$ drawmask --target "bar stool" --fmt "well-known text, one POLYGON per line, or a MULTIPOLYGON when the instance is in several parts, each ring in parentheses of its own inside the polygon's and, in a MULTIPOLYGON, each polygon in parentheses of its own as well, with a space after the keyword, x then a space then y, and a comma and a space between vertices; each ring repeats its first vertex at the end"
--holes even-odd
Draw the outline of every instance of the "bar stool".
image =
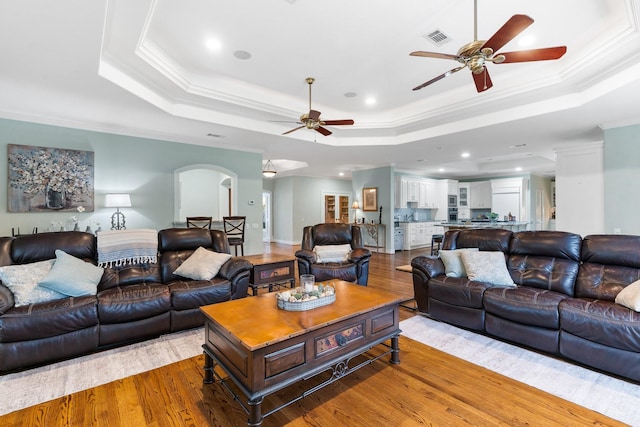
POLYGON ((436 235, 432 235, 431 248, 431 255, 438 255, 441 247, 441 243, 443 242, 444 235, 442 234, 434 234, 436 235), (437 244, 437 248, 435 250, 434 248, 434 244, 437 244))

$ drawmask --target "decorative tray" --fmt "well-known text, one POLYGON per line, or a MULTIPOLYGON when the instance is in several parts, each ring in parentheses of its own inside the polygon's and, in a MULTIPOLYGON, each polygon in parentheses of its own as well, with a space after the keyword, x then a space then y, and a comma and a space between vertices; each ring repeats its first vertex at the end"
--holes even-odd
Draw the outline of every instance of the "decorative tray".
POLYGON ((316 308, 333 303, 336 298, 335 289, 331 283, 327 284, 319 283, 313 287, 312 292, 305 292, 303 288, 299 287, 278 293, 276 295, 277 304, 278 308, 288 311, 303 311, 316 308))

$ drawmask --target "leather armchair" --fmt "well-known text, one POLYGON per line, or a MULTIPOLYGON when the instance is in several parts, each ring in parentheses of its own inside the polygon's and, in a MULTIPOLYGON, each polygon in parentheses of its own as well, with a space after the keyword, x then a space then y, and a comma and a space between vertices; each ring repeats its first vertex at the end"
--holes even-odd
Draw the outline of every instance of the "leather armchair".
POLYGON ((307 226, 303 229, 302 248, 295 253, 298 265, 299 274, 313 274, 317 281, 336 279, 352 282, 363 286, 367 286, 369 263, 371 252, 364 247, 360 227, 350 224, 330 223, 307 226), (319 262, 314 249, 317 246, 344 245, 348 244, 352 247, 347 261, 341 262, 319 262))

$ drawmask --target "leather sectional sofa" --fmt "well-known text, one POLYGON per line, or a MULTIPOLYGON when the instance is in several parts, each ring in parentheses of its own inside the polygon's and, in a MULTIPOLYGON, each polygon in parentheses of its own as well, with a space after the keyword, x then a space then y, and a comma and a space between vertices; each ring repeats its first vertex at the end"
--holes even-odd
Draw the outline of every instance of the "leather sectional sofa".
POLYGON ((640 236, 610 235, 591 235, 583 238, 576 234, 557 231, 537 231, 513 232, 495 229, 449 230, 444 236, 443 249, 477 248, 481 251, 500 251, 504 253, 508 272, 516 286, 510 287, 496 286, 462 277, 447 277, 442 259, 438 257, 418 256, 411 261, 415 297, 419 311, 432 318, 565 358, 577 363, 635 381, 640 381, 640 313, 615 302, 616 296, 627 286, 640 279, 640 236))
MULTIPOLYGON (((229 243, 223 231, 194 228, 174 228, 158 231, 158 258, 156 263, 139 263, 105 268, 98 286, 96 295, 70 297, 15 307, 13 293, 0 283, 0 372, 12 371, 86 354, 97 350, 120 345, 202 325, 205 321, 198 307, 246 296, 252 265, 244 259, 233 257, 224 263, 215 277, 210 280, 193 280, 174 275, 174 271, 199 247, 230 255, 229 243)), ((59 249, 73 256, 95 264, 98 258, 96 237, 89 233, 71 231, 0 238, 0 266, 34 263, 56 258, 55 251, 59 249)))

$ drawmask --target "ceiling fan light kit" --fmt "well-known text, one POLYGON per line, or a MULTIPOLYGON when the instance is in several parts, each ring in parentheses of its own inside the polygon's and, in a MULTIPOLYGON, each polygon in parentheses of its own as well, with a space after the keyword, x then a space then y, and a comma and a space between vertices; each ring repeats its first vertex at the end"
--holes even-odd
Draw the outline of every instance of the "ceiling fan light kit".
POLYGON ((463 65, 450 70, 414 88, 413 91, 421 89, 467 67, 471 70, 475 85, 478 92, 483 92, 493 86, 486 65, 487 61, 496 64, 550 60, 560 59, 566 52, 566 46, 526 50, 503 53, 496 55, 495 53, 534 22, 532 18, 525 15, 513 15, 489 40, 477 40, 477 0, 474 0, 474 41, 462 46, 455 55, 432 52, 419 51, 411 52, 409 55, 442 59, 454 59, 463 65))

